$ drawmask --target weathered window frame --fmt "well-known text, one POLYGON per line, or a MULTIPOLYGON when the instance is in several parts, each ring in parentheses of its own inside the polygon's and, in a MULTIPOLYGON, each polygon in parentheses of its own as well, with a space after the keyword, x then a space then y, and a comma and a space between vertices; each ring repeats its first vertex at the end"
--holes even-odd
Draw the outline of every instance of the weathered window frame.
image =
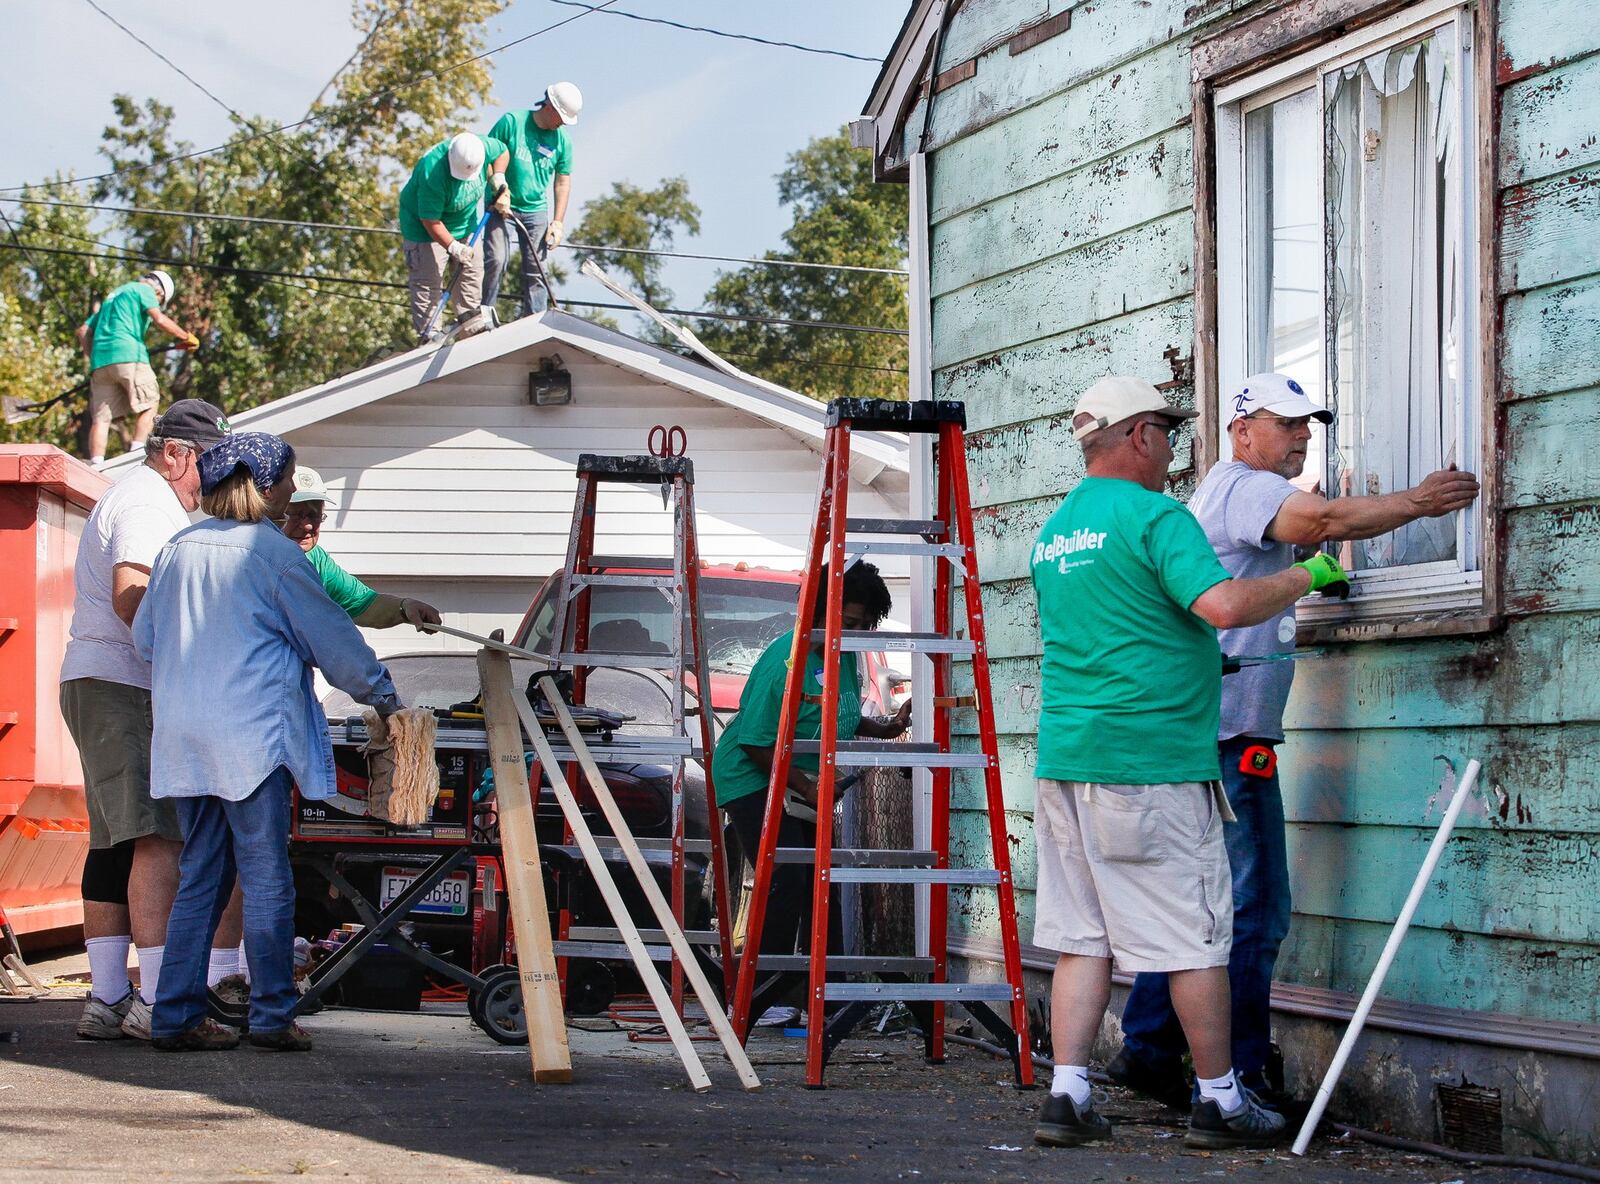
MULTIPOLYGON (((1195 396, 1200 415, 1196 443, 1197 472, 1200 477, 1218 460, 1220 436, 1218 330, 1218 95, 1237 103, 1241 81, 1254 80, 1266 86, 1295 76, 1297 60, 1354 35, 1380 36, 1387 28, 1403 28, 1461 4, 1444 0, 1291 0, 1197 40, 1192 47, 1196 234, 1195 259, 1196 289, 1195 396)), ((1477 156, 1470 183, 1474 191, 1477 287, 1476 398, 1480 446, 1478 470, 1483 483, 1483 515, 1475 543, 1482 588, 1478 595, 1383 601, 1356 613, 1345 606, 1307 605, 1300 615, 1302 642, 1485 632, 1500 626, 1502 519, 1499 509, 1495 442, 1500 438, 1495 301, 1495 137, 1493 66, 1493 0, 1477 0, 1470 12, 1475 51, 1470 83, 1475 101, 1477 156)))

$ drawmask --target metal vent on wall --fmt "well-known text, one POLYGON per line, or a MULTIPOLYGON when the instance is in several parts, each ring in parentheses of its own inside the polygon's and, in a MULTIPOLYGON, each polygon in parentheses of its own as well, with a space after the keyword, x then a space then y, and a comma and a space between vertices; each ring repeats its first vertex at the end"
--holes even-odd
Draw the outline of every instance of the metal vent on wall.
POLYGON ((1437 1085, 1435 1095, 1440 1141, 1443 1145, 1459 1150, 1489 1154, 1502 1153, 1503 1124, 1501 1090, 1464 1083, 1460 1085, 1437 1085))

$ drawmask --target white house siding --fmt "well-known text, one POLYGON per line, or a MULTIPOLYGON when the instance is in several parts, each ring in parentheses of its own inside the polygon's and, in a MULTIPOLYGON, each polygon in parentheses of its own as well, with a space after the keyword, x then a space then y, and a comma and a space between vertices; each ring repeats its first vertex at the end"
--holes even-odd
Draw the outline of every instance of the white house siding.
MULTIPOLYGON (((342 502, 324 526, 323 545, 346 568, 381 590, 429 599, 457 626, 480 633, 495 627, 514 628, 540 580, 563 564, 576 487, 575 466, 579 453, 644 453, 652 425, 680 425, 695 466, 697 523, 702 556, 709 562, 740 562, 793 570, 802 564, 815 502, 821 456, 803 441, 744 413, 562 348, 563 362, 572 374, 574 402, 564 407, 532 407, 527 401, 527 374, 552 347, 547 342, 286 433, 303 463, 318 469, 342 502)), ((673 528, 656 489, 605 487, 600 498, 596 550, 610 554, 670 556, 673 528)), ((852 483, 852 515, 905 516, 908 495, 906 474, 885 470, 870 487, 852 483)), ((369 633, 379 653, 463 645, 403 629, 369 633)), ((883 563, 899 608, 904 602, 904 560, 883 563)))

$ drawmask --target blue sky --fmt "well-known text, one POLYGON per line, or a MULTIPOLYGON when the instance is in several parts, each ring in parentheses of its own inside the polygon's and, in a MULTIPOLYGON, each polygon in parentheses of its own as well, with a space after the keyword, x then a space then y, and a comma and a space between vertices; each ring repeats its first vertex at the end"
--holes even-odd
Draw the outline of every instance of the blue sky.
MULTIPOLYGON (((568 77, 584 90, 586 107, 575 137, 574 204, 606 191, 618 179, 649 187, 665 176, 685 175, 702 210, 702 235, 678 243, 683 250, 750 256, 775 247, 788 219, 777 203, 773 179, 788 153, 858 114, 877 69, 872 64, 723 39, 596 13, 492 57, 495 87, 483 131, 504 108, 529 105, 547 81, 568 77)), ((222 142, 230 131, 225 113, 81 0, 8 4, 8 42, 0 72, 0 103, 9 115, 0 187, 42 177, 59 168, 86 175, 103 169, 97 146, 115 92, 155 97, 176 108, 178 133, 202 147, 222 142)), ((299 118, 320 86, 351 53, 357 40, 347 5, 337 0, 98 0, 99 4, 232 106, 281 121, 299 118)), ((886 54, 909 0, 619 0, 622 10, 876 57, 886 54)), ((489 44, 501 44, 577 12, 546 0, 516 0, 493 24, 489 44)), ((680 308, 697 302, 717 265, 675 260, 666 275, 680 308)))

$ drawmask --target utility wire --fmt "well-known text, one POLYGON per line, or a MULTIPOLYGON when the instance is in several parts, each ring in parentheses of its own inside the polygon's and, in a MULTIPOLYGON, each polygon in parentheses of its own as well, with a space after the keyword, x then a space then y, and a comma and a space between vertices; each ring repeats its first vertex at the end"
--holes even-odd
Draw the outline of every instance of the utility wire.
POLYGON ((33 270, 41 288, 56 305, 58 310, 68 324, 76 324, 78 319, 69 308, 66 302, 55 290, 46 279, 44 273, 29 253, 28 247, 21 242, 15 223, 0 209, 0 220, 4 221, 11 240, 11 244, 0 244, 3 248, 20 250, 27 263, 33 270))
MULTIPOLYGON (((338 231, 396 236, 400 231, 391 227, 375 227, 362 225, 143 207, 134 207, 26 197, 5 198, 18 204, 84 209, 125 214, 174 217, 298 228, 338 231)), ((905 276, 909 273, 902 269, 823 263, 809 261, 739 257, 650 249, 605 246, 568 240, 560 246, 565 249, 611 254, 628 254, 744 264, 905 276)))
POLYGON ((241 123, 248 123, 245 117, 180 67, 159 50, 118 20, 93 0, 85 0, 86 4, 165 64, 241 123))
MULTIPOLYGON (((222 274, 283 279, 303 279, 317 283, 406 290, 408 285, 400 282, 308 273, 237 267, 155 257, 131 252, 121 255, 23 243, 15 238, 13 243, 0 243, 0 250, 20 250, 26 255, 30 250, 46 254, 109 259, 207 271, 222 274)), ((821 321, 811 321, 747 314, 731 314, 700 310, 660 309, 664 314, 700 319, 759 323, 780 326, 820 330, 861 332, 908 337, 907 329, 821 321)), ((636 312, 635 306, 564 299, 562 304, 636 312)))
MULTIPOLYGON (((785 48, 814 54, 838 57, 877 65, 881 64, 882 59, 859 55, 843 51, 821 48, 689 24, 663 18, 647 16, 622 10, 611 9, 606 14, 642 22, 664 25, 687 31, 700 32, 719 37, 747 41, 769 46, 785 48)), ((606 6, 583 3, 578 0, 550 0, 555 4, 597 11, 606 6)))
POLYGON ((583 18, 593 12, 607 9, 618 0, 602 0, 597 6, 584 5, 585 10, 510 41, 434 71, 425 72, 359 98, 315 112, 298 120, 253 133, 213 147, 169 156, 82 178, 70 178, 0 187, 0 193, 39 189, 54 189, 64 186, 112 179, 126 174, 221 153, 301 127, 318 123, 340 112, 366 106, 416 85, 433 80, 583 18))

